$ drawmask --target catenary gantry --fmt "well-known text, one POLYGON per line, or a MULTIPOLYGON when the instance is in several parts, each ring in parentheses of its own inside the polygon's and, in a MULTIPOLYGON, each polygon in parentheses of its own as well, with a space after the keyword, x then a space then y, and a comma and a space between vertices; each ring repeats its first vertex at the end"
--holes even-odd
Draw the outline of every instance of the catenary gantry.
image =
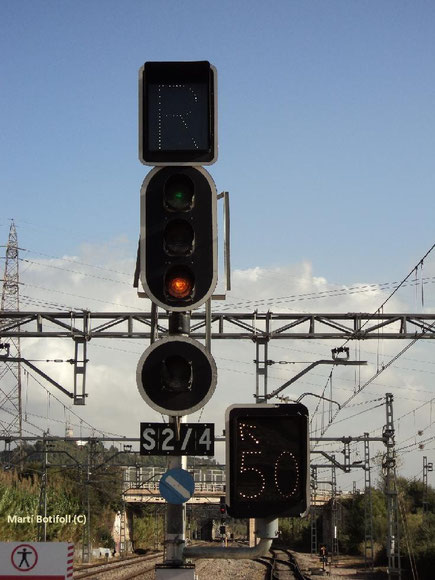
MULTIPOLYGON (((435 313, 428 314, 392 313, 309 313, 239 312, 215 312, 211 314, 196 311, 191 313, 191 327, 190 336, 201 340, 211 335, 211 339, 339 339, 354 340, 377 339, 435 339, 435 313)), ((158 318, 151 312, 106 312, 72 311, 58 312, 8 311, 0 313, 0 336, 4 339, 8 337, 35 338, 70 338, 80 341, 98 338, 111 338, 128 339, 149 338, 153 336, 152 329, 155 328, 158 336, 168 333, 168 313, 159 313, 158 318)))

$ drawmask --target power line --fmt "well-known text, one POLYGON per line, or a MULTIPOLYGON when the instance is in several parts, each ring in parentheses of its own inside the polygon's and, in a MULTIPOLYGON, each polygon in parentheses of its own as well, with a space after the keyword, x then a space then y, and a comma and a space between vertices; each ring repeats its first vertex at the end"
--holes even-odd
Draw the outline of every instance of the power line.
MULTIPOLYGON (((335 413, 325 430, 333 423, 339 412, 369 384, 387 368, 393 364, 398 358, 419 340, 418 336, 406 346, 386 364, 381 367, 373 376, 355 391, 353 395, 347 399, 335 413)), ((399 288, 405 284, 410 276, 417 271, 418 267, 422 267, 424 261, 433 250, 435 248, 435 244, 433 244, 417 264, 398 285, 383 302, 379 308, 373 313, 372 317, 368 317, 365 323, 361 326, 361 330, 365 327, 375 314, 380 313, 386 304, 399 289, 399 288)), ((351 339, 347 339, 342 345, 343 348, 351 339)))
POLYGON ((69 273, 78 274, 81 276, 83 276, 107 282, 111 282, 131 286, 127 281, 122 281, 95 275, 81 271, 69 269, 51 264, 38 262, 23 258, 20 258, 20 261, 26 263, 33 265, 37 265, 41 267, 46 268, 54 269, 64 271, 69 273))
POLYGON ((100 265, 94 264, 89 264, 75 259, 67 258, 63 257, 63 258, 56 256, 43 253, 35 250, 31 250, 23 248, 20 250, 33 254, 35 254, 57 260, 82 265, 88 267, 119 274, 123 276, 130 277, 131 279, 131 274, 123 272, 110 268, 104 267, 100 265))
MULTIPOLYGON (((246 300, 239 298, 239 302, 226 304, 218 309, 220 311, 228 310, 239 307, 244 307, 248 306, 253 307, 281 304, 300 301, 339 297, 347 295, 360 294, 369 292, 382 291, 386 290, 393 286, 396 288, 387 300, 395 293, 400 286, 397 286, 398 282, 386 282, 384 283, 376 283, 352 287, 348 288, 344 287, 342 288, 302 294, 296 294, 288 296, 266 298, 255 300, 246 300)), ((401 283, 401 287, 413 286, 430 284, 435 283, 435 276, 423 278, 421 281, 414 281, 407 283, 401 283)), ((236 297, 232 294, 232 298, 236 297)))
MULTIPOLYGON (((412 269, 405 277, 395 288, 390 294, 382 303, 379 307, 373 314, 372 316, 378 313, 380 313, 386 304, 407 281, 409 277, 417 271, 418 267, 422 267, 424 261, 427 257, 433 250, 435 247, 434 243, 425 254, 412 269)), ((366 321, 361 327, 361 330, 370 322, 371 318, 369 317, 366 321)), ((347 339, 342 346, 348 343, 350 339, 347 339)))
POLYGON ((94 432, 101 433, 102 435, 106 435, 121 436, 121 435, 108 432, 97 428, 92 425, 81 417, 69 407, 66 406, 57 396, 52 393, 46 388, 44 384, 39 381, 38 378, 31 374, 28 370, 23 371, 29 376, 38 384, 43 388, 50 397, 52 397, 63 407, 64 411, 67 411, 78 419, 79 419, 81 424, 87 425, 90 430, 94 432))
MULTIPOLYGON (((344 295, 349 295, 379 290, 385 290, 394 285, 394 290, 385 301, 384 305, 399 288, 403 286, 412 286, 420 284, 435 283, 435 277, 429 277, 423 278, 419 281, 412 281, 406 285, 407 278, 415 271, 415 267, 402 282, 390 282, 376 283, 346 287, 322 291, 290 295, 291 296, 272 297, 255 300, 245 300, 241 299, 236 303, 226 304, 223 307, 217 308, 218 311, 227 310, 238 306, 270 304, 277 304, 289 302, 320 299, 331 297, 340 297, 344 295)), ((52 268, 78 274, 100 280, 117 283, 125 285, 131 285, 126 281, 116 280, 98 276, 82 271, 73 270, 50 264, 45 264, 22 258, 20 260, 27 263, 38 265, 42 267, 52 268)), ((101 270, 116 273, 122 276, 129 277, 126 273, 94 264, 90 264, 71 259, 58 257, 27 249, 24 249, 24 251, 48 257, 54 259, 101 270)), ((70 294, 79 298, 95 300, 89 297, 70 294)), ((420 261, 420 265, 433 248, 433 246, 420 261)), ((120 307, 125 305, 118 304, 120 307)))

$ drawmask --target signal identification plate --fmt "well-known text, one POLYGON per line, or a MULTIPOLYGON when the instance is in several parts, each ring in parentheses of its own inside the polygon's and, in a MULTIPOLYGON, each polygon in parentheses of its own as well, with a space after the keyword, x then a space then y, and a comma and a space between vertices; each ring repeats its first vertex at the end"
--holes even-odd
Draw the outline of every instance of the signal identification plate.
POLYGON ((214 423, 180 423, 180 436, 177 438, 176 424, 156 423, 150 423, 146 422, 140 424, 140 454, 145 455, 168 456, 174 455, 179 456, 214 456, 214 423))

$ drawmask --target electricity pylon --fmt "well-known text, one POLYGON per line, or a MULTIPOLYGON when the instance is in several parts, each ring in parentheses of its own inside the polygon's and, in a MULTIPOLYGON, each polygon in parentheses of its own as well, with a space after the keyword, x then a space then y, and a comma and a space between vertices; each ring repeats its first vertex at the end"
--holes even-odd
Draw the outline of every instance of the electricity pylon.
MULTIPOLYGON (((2 331, 11 322, 6 318, 1 318, 0 324, 0 435, 7 436, 22 436, 21 362, 8 362, 4 357, 21 358, 20 337, 10 337, 6 340, 2 340, 2 331)), ((0 310, 5 313, 9 311, 19 311, 19 269, 17 232, 12 219, 6 248, 5 263, 0 310)))

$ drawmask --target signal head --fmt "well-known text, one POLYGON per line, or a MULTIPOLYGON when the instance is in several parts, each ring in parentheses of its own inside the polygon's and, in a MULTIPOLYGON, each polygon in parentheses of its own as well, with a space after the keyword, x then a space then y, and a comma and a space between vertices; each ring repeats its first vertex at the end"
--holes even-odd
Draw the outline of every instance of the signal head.
POLYGON ((140 275, 144 291, 155 304, 170 311, 186 311, 199 307, 212 295, 217 282, 217 225, 216 208, 217 198, 215 185, 209 174, 202 168, 184 166, 156 168, 151 171, 144 181, 141 191, 140 275))
POLYGON ((143 354, 138 363, 136 376, 139 393, 151 408, 165 414, 176 416, 191 414, 202 407, 212 396, 216 387, 217 375, 216 365, 214 359, 201 343, 189 337, 179 336, 168 336, 153 343, 143 354))

